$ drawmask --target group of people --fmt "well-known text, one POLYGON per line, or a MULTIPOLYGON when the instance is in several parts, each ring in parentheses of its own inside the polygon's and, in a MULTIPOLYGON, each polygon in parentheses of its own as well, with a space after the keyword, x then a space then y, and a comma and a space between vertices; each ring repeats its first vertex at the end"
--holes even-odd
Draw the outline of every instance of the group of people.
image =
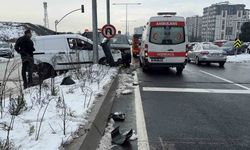
POLYGON ((17 53, 18 53, 21 55, 22 65, 22 72, 23 84, 24 88, 26 88, 33 85, 33 81, 32 77, 34 65, 34 62, 33 53, 35 50, 33 41, 31 39, 32 35, 31 30, 27 30, 24 32, 24 36, 21 37, 17 39, 16 44, 15 42, 15 47, 14 47, 17 53), (28 80, 26 74, 28 71, 28 80))

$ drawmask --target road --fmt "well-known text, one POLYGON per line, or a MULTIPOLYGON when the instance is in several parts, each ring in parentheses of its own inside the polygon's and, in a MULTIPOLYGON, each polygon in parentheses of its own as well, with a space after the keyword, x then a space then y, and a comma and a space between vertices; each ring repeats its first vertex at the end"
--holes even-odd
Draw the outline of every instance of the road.
MULTIPOLYGON (((137 110, 131 114, 136 114, 136 119, 138 138, 138 145, 146 145, 148 143, 151 150, 194 150, 207 149, 212 150, 216 149, 220 150, 237 149, 250 149, 250 64, 234 64, 227 63, 223 69, 215 65, 205 66, 207 65, 198 66, 194 64, 188 64, 183 72, 183 75, 176 75, 175 69, 153 70, 149 73, 143 73, 141 68, 137 69, 137 73, 139 84, 137 92, 135 89, 135 107, 137 110), (137 106, 141 103, 141 107, 137 106)), ((140 148, 144 150, 146 148, 140 148)))

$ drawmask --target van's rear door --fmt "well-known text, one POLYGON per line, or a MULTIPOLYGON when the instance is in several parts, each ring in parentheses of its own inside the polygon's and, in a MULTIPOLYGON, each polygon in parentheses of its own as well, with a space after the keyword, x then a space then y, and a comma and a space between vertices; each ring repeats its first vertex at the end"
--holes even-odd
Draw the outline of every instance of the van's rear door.
POLYGON ((150 22, 149 40, 148 51, 148 55, 150 59, 149 61, 153 63, 155 62, 158 63, 183 63, 185 62, 186 50, 185 27, 185 22, 183 21, 154 21, 150 22))

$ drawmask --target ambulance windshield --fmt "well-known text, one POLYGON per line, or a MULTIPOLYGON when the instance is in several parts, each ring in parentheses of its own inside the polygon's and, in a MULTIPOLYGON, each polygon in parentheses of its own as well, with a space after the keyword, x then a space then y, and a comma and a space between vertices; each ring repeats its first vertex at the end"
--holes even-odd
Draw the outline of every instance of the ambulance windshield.
POLYGON ((158 26, 154 27, 151 27, 150 38, 150 42, 156 44, 166 45, 170 45, 179 44, 185 42, 184 29, 184 27, 172 26, 158 26))

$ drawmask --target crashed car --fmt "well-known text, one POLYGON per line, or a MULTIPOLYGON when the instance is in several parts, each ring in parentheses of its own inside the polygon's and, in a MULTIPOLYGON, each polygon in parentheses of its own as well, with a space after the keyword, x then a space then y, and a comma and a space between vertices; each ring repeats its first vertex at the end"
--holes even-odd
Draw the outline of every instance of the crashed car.
POLYGON ((0 43, 0 57, 9 58, 13 58, 14 57, 14 53, 12 49, 11 50, 11 46, 7 43, 0 43))
POLYGON ((115 50, 116 52, 117 50, 121 51, 122 57, 122 63, 126 65, 126 66, 130 66, 131 60, 131 46, 128 39, 126 35, 120 34, 118 34, 110 40, 110 47, 113 54, 115 50))

